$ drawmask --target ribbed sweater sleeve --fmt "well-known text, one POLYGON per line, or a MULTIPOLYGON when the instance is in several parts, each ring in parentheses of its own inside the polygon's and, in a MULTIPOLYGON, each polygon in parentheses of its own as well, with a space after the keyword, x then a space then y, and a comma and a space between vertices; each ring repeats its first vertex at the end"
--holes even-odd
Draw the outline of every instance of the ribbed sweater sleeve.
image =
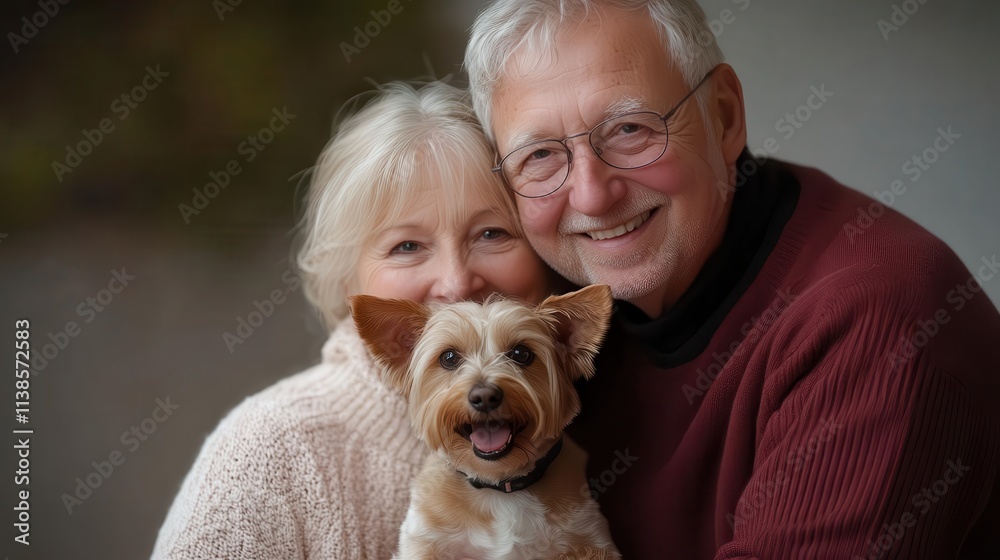
POLYGON ((228 414, 206 441, 169 511, 152 554, 153 560, 178 559, 383 559, 391 557, 408 504, 408 487, 427 454, 426 447, 413 435, 403 399, 381 383, 354 328, 348 321, 337 328, 323 349, 323 363, 284 380, 247 399, 228 414))
POLYGON ((802 295, 769 352, 760 357, 771 372, 756 387, 742 386, 743 391, 759 391, 760 413, 742 418, 767 419, 763 425, 733 425, 733 433, 752 433, 758 444, 748 482, 732 515, 726 517, 733 537, 717 551, 716 559, 821 558, 881 559, 894 558, 953 558, 986 506, 997 473, 998 425, 985 400, 960 382, 978 373, 950 369, 973 367, 974 363, 946 358, 956 333, 946 333, 935 321, 944 293, 936 284, 902 285, 894 274, 871 269, 862 276, 852 275, 848 286, 836 280, 815 293, 802 295))
MULTIPOLYGON (((583 410, 570 427, 571 435, 589 452, 587 475, 620 550, 627 558, 746 559, 1000 559, 1000 315, 978 283, 1000 281, 998 255, 984 256, 970 271, 943 242, 904 216, 814 170, 772 162, 740 207, 734 199, 734 213, 769 221, 749 265, 735 273, 725 266, 713 266, 689 293, 701 295, 655 319, 619 312, 599 357, 598 374, 582 386, 583 410), (734 277, 731 292, 713 298, 713 274, 734 277), (768 188, 778 199, 771 214, 758 212, 751 199, 768 200, 768 188), (615 462, 623 453, 632 459, 627 470, 615 462), (781 219, 790 201, 794 212, 781 219)), ((722 248, 716 263, 733 263, 741 252, 754 250, 738 243, 722 248)))
MULTIPOLYGON (((182 488, 162 532, 152 558, 212 558, 298 560, 306 558, 304 531, 307 513, 323 507, 333 507, 329 496, 324 495, 312 451, 281 410, 276 410, 267 403, 249 402, 227 417, 207 440, 182 488)), ((330 531, 342 531, 344 527, 331 527, 330 531)))

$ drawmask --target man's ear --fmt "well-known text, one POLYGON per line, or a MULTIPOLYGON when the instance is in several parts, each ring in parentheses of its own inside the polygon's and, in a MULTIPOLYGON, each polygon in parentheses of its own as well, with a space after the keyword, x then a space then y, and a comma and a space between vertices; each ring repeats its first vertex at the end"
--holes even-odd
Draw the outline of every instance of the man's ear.
POLYGON ((411 380, 408 371, 409 362, 415 345, 430 315, 430 309, 425 305, 408 300, 386 299, 368 295, 356 295, 348 298, 350 309, 359 334, 375 360, 383 368, 383 378, 387 384, 394 388, 404 396, 408 396, 411 380))
POLYGON ((610 287, 606 285, 591 285, 574 292, 548 297, 535 309, 551 320, 556 329, 560 353, 572 379, 589 378, 594 374, 593 360, 598 351, 609 325, 613 302, 610 287))
POLYGON ((723 63, 716 68, 712 76, 712 96, 709 105, 709 116, 712 126, 708 129, 714 132, 715 140, 720 143, 727 168, 733 166, 739 156, 746 147, 747 135, 745 116, 745 109, 742 86, 740 81, 734 69, 728 64, 723 63))

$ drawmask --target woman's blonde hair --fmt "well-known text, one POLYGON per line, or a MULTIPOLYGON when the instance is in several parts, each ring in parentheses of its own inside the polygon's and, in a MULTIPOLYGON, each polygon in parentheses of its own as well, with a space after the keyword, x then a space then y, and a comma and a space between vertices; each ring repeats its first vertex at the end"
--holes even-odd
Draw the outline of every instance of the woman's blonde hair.
POLYGON ((395 82, 379 87, 373 98, 360 110, 345 119, 320 155, 313 171, 300 232, 302 243, 297 259, 307 298, 318 310, 329 329, 347 316, 346 295, 357 289, 354 285, 361 248, 382 225, 394 223, 406 215, 408 206, 425 188, 439 188, 446 217, 455 217, 470 199, 480 200, 505 214, 513 235, 521 236, 515 203, 496 175, 490 171, 493 153, 473 112, 465 91, 441 82, 432 82, 418 88, 405 83, 395 82))

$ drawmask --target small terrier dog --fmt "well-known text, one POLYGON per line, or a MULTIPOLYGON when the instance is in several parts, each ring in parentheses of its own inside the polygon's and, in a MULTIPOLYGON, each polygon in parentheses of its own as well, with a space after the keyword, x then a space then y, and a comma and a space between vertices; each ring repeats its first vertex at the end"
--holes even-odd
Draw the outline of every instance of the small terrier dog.
POLYGON ((405 396, 415 433, 433 450, 412 486, 410 507, 400 531, 398 558, 443 560, 467 558, 504 560, 577 559, 620 559, 607 525, 589 491, 584 475, 585 451, 561 434, 581 408, 573 381, 594 375, 593 359, 606 332, 613 306, 609 286, 593 285, 568 294, 550 297, 534 307, 493 295, 482 305, 472 302, 433 306, 363 295, 350 297, 351 312, 362 339, 382 369, 385 381, 405 396))

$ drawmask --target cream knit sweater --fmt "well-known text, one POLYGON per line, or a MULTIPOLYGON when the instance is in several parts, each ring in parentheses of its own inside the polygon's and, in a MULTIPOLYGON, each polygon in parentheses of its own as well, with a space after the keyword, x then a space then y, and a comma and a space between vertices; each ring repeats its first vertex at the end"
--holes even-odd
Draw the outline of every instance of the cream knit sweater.
POLYGON ((239 404, 207 439, 168 514, 153 551, 152 559, 362 559, 383 560, 391 557, 409 501, 409 486, 428 451, 412 433, 403 399, 380 382, 351 320, 337 327, 323 348, 323 363, 282 381, 239 404))

